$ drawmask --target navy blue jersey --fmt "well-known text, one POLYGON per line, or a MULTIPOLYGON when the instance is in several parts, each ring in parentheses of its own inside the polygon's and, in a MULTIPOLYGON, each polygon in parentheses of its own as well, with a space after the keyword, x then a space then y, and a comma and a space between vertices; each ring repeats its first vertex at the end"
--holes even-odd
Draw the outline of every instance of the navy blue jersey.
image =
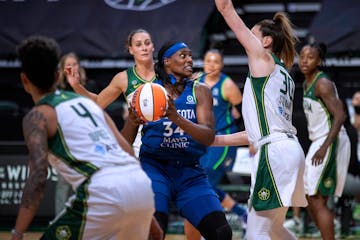
MULTIPOLYGON (((160 120, 143 125, 142 134, 142 143, 140 151, 140 159, 144 158, 149 159, 168 161, 180 161, 183 163, 198 163, 200 156, 204 154, 206 150, 206 146, 197 142, 188 134, 167 118, 162 118, 160 120)), ((189 80, 187 80, 184 90, 178 98, 174 100, 177 111, 181 116, 197 124, 196 111, 196 101, 195 90, 196 82, 189 80)))
MULTIPOLYGON (((216 134, 228 134, 232 133, 237 132, 237 128, 234 122, 233 117, 231 113, 232 106, 227 99, 224 98, 223 91, 223 84, 228 78, 227 74, 221 73, 219 81, 211 87, 211 90, 213 98, 213 109, 215 120, 215 130, 216 134)), ((205 83, 205 79, 206 75, 204 74, 199 80, 200 82, 205 83)))

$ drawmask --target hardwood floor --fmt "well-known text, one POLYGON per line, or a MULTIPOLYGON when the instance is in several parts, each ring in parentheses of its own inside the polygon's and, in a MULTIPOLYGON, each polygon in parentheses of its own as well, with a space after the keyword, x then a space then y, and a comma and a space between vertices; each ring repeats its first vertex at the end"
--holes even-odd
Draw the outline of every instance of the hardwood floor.
MULTIPOLYGON (((41 234, 40 232, 28 232, 30 233, 26 233, 23 239, 24 240, 37 240, 40 238, 41 234)), ((180 235, 170 234, 166 236, 165 240, 186 240, 184 235, 180 235)), ((11 236, 9 232, 0 232, 0 240, 5 240, 10 239, 10 235, 11 236)), ((315 239, 319 240, 321 238, 300 238, 297 240, 315 240, 315 239)), ((359 239, 357 238, 346 238, 346 240, 353 239, 359 239)))

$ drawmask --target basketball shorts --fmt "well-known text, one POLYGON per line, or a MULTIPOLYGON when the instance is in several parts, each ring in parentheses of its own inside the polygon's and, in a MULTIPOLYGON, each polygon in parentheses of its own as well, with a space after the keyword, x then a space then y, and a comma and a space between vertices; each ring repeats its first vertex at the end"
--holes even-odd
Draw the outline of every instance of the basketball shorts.
POLYGON ((185 166, 167 165, 159 163, 154 160, 146 159, 141 158, 141 163, 145 172, 147 173, 151 180, 154 193, 155 193, 155 207, 157 212, 169 214, 169 203, 170 201, 174 202, 181 215, 191 222, 195 226, 208 214, 215 211, 223 211, 223 210, 217 196, 207 178, 203 168, 199 165, 190 167, 191 166, 185 166))
POLYGON ((113 239, 147 240, 151 222, 154 211, 154 195, 151 186, 151 182, 145 173, 137 163, 132 165, 106 167, 93 174, 90 179, 86 180, 78 187, 74 196, 67 202, 67 206, 61 214, 60 213, 45 232, 42 239, 90 239, 94 240, 113 239))
POLYGON ((305 158, 304 153, 295 135, 283 133, 272 133, 255 144, 258 151, 256 152, 252 166, 251 183, 251 196, 250 207, 253 207, 257 211, 267 210, 282 207, 288 207, 292 206, 305 207, 307 203, 305 196, 303 176, 305 165, 305 158))
POLYGON ((308 151, 305 162, 306 162, 304 179, 305 183, 305 190, 307 195, 311 196, 319 193, 324 196, 329 196, 333 195, 337 196, 341 196, 342 194, 350 160, 350 141, 345 131, 340 131, 337 139, 329 147, 322 163, 317 166, 312 165, 312 157, 326 139, 326 136, 320 138, 312 142, 308 151))

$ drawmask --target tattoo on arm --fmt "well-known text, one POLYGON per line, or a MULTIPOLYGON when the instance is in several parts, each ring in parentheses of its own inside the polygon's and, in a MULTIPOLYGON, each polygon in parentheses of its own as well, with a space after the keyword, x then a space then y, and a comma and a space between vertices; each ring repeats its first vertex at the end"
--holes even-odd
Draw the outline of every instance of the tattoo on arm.
POLYGON ((30 173, 25 186, 23 193, 22 199, 21 206, 27 208, 37 208, 44 194, 47 176, 48 163, 47 158, 48 147, 47 142, 47 121, 45 116, 40 110, 34 109, 26 115, 23 121, 23 130, 25 141, 27 145, 29 152, 29 163, 30 173))

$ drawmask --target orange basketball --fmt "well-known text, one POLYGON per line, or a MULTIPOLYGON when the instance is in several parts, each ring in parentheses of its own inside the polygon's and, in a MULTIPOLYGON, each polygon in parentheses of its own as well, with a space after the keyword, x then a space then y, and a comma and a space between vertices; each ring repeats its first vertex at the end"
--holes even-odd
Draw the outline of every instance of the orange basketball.
POLYGON ((132 105, 135 109, 138 116, 145 122, 156 121, 163 117, 168 105, 167 100, 167 93, 164 87, 158 84, 154 83, 146 83, 137 88, 133 95, 132 100, 132 105))

